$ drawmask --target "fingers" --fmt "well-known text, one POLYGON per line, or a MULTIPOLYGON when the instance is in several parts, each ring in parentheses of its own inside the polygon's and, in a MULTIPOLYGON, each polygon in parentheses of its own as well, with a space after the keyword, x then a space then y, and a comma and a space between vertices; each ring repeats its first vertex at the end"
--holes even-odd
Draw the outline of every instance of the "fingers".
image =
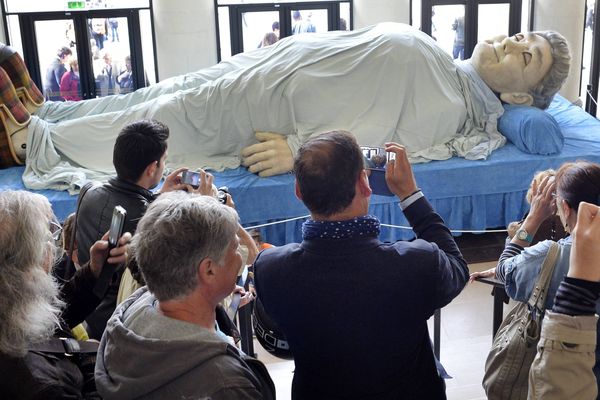
POLYGON ((255 131, 255 136, 260 142, 264 142, 270 140, 286 140, 286 136, 283 135, 278 133, 273 132, 259 131, 255 131))
POLYGON ((200 183, 197 192, 198 192, 202 195, 212 196, 212 192, 214 177, 213 175, 201 169, 198 171, 200 174, 200 183))
POLYGON ((188 170, 188 168, 186 167, 182 167, 178 168, 172 172, 167 176, 167 179, 171 177, 176 177, 178 178, 181 173, 188 170))
POLYGON ((257 147, 255 148, 256 152, 244 156, 244 150, 248 149, 255 146, 264 145, 263 143, 258 145, 254 145, 242 150, 243 159, 242 164, 247 167, 260 162, 266 161, 274 157, 274 152, 265 146, 261 146, 262 150, 257 147))

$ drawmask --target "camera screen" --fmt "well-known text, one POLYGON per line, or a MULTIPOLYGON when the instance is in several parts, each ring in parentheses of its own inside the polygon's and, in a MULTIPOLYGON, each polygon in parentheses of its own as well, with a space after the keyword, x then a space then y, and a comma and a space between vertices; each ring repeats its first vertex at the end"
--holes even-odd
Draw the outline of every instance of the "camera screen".
POLYGON ((113 212, 109 233, 109 243, 112 245, 116 245, 117 242, 122 233, 125 215, 125 211, 121 206, 116 206, 113 212))
POLYGON ((183 174, 182 178, 183 182, 192 186, 197 187, 199 186, 200 176, 200 174, 196 172, 188 171, 184 171, 183 174))
POLYGON ((385 148, 378 147, 361 146, 361 150, 363 154, 365 161, 365 167, 369 169, 383 169, 388 161, 395 159, 395 153, 385 151, 385 148))

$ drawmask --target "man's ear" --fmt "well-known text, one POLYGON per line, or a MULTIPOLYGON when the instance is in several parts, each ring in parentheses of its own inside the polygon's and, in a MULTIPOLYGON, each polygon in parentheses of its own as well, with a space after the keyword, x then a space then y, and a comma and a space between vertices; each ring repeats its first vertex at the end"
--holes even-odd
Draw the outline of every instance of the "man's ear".
POLYGON ((216 263, 211 260, 211 259, 207 257, 202 260, 199 264, 197 270, 199 282, 204 283, 211 281, 215 274, 215 267, 217 267, 216 263))
POLYGON ((147 165, 147 166, 144 171, 144 175, 147 176, 154 176, 155 173, 158 167, 158 162, 156 161, 154 161, 147 165))
POLYGON ((368 197, 372 195, 372 190, 369 183, 368 176, 369 172, 365 169, 363 169, 359 176, 357 188, 364 197, 368 197))
POLYGON ((302 201, 302 196, 301 192, 299 188, 298 182, 296 179, 295 184, 295 194, 297 198, 301 201, 302 201))
POLYGON ((500 99, 504 102, 509 104, 518 105, 524 105, 531 106, 533 103, 533 98, 530 94, 526 93, 500 93, 500 99))

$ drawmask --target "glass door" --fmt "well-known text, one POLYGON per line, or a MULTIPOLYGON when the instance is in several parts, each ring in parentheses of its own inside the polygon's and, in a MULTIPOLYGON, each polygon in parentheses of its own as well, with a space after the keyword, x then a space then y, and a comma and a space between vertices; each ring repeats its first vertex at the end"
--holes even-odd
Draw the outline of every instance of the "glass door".
POLYGON ((34 29, 37 39, 37 51, 39 59, 39 75, 42 80, 41 90, 47 100, 58 101, 70 100, 77 101, 82 100, 82 94, 79 73, 77 46, 74 27, 74 19, 67 19, 34 21, 34 29))
POLYGON ((15 42, 14 46, 22 54, 33 80, 43 92, 47 100, 62 101, 68 100, 73 101, 130 92, 157 81, 151 23, 151 19, 147 10, 115 10, 90 10, 65 12, 31 13, 7 16, 10 42, 15 42))

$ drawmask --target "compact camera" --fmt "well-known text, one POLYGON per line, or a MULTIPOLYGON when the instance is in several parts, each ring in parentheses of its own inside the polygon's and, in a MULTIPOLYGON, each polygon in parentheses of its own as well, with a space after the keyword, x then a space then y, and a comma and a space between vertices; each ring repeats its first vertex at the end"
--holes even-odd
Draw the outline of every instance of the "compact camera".
POLYGON ((195 188, 198 188, 200 184, 200 173, 187 170, 182 173, 182 183, 187 184, 195 188))
POLYGON ((361 146, 361 150, 363 154, 364 166, 368 171, 369 181, 370 186, 374 194, 386 196, 395 196, 389 189, 385 180, 385 167, 388 161, 395 159, 395 153, 390 152, 386 152, 384 148, 380 147, 375 147, 361 146))
POLYGON ((218 188, 217 194, 217 198, 221 204, 226 204, 227 200, 227 194, 229 194, 229 190, 227 186, 222 186, 218 188))

